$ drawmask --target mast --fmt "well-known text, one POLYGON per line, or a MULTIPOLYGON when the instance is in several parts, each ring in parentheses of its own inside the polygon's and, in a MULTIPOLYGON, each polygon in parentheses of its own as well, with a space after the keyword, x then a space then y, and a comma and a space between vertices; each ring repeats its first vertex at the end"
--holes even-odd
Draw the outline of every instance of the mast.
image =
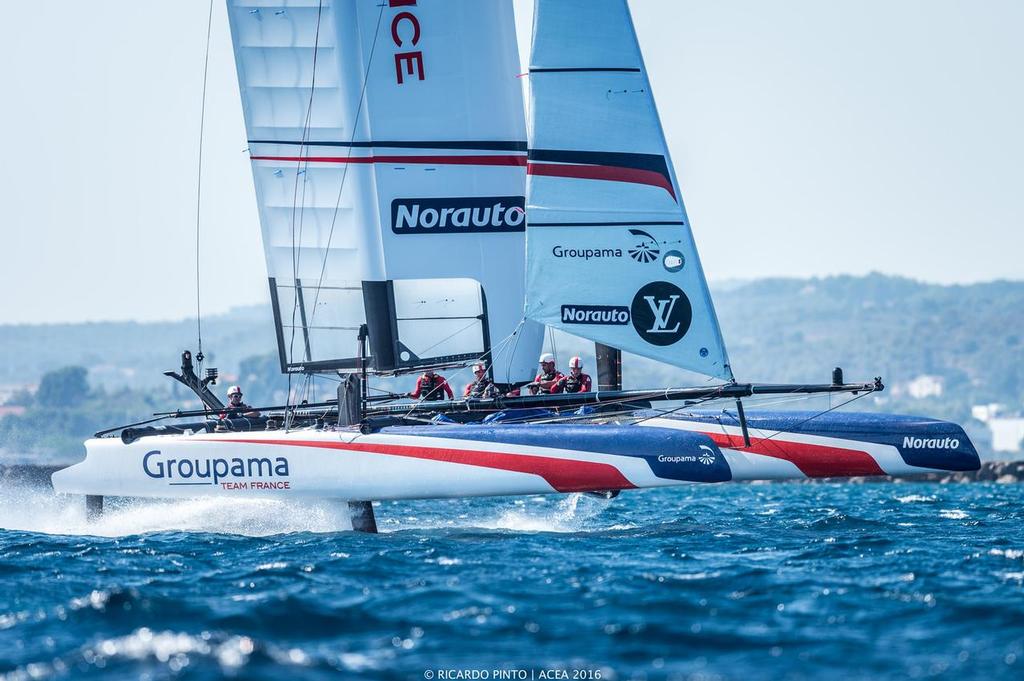
POLYGON ((617 391, 622 389, 622 353, 619 349, 597 342, 595 346, 595 352, 599 391, 617 391))

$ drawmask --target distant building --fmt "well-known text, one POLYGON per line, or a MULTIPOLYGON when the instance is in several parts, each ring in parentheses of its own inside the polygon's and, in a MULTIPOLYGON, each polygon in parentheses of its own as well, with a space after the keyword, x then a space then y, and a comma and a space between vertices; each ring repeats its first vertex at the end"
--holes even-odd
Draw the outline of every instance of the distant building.
POLYGON ((986 423, 997 416, 997 414, 1005 409, 1004 405, 997 403, 990 403, 985 405, 973 405, 971 411, 972 417, 982 422, 986 423))
POLYGON ((21 393, 27 393, 34 394, 38 387, 36 384, 8 384, 4 385, 0 385, 0 405, 3 405, 13 397, 21 393))
POLYGON ((906 384, 905 387, 907 394, 914 399, 922 399, 930 397, 937 397, 943 395, 943 381, 942 377, 933 375, 920 375, 906 384))
POLYGON ((1022 440, 1024 440, 1024 417, 1020 416, 1001 418, 993 418, 988 423, 992 436, 992 446, 994 451, 1005 452, 1017 452, 1021 451, 1022 440))
POLYGON ((972 417, 987 424, 992 436, 992 447, 995 452, 1020 452, 1024 443, 1024 416, 1019 412, 1002 416, 1007 410, 1006 406, 998 403, 991 403, 984 405, 973 405, 971 411, 972 417))

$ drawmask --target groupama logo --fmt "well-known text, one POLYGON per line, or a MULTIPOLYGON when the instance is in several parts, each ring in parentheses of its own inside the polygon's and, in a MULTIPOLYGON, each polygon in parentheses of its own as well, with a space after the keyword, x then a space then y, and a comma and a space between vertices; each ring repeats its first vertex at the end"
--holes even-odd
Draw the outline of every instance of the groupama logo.
POLYGON ((279 478, 286 478, 290 475, 288 458, 277 457, 272 460, 268 457, 234 458, 166 458, 160 450, 152 450, 145 454, 142 460, 142 468, 146 475, 155 479, 167 480, 169 484, 218 484, 223 480, 279 478))

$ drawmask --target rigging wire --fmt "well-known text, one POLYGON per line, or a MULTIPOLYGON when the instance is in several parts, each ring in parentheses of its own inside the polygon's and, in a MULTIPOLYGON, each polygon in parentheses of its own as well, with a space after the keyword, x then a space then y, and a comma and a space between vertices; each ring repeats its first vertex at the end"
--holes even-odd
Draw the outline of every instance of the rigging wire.
MULTIPOLYGON (((312 310, 307 326, 311 326, 316 313, 320 294, 325 274, 327 262, 345 185, 350 164, 345 162, 342 172, 342 176, 332 217, 327 241, 325 247, 319 277, 317 282, 312 310)), ((369 80, 370 69, 372 65, 384 10, 386 3, 381 2, 373 39, 368 57, 356 110, 353 120, 352 131, 349 142, 350 149, 359 128, 359 120, 365 99, 365 95, 369 80)))
MULTIPOLYGON (((298 269, 301 252, 298 248, 296 238, 296 210, 298 210, 298 240, 301 241, 307 180, 306 171, 310 165, 303 156, 308 140, 315 87, 320 25, 322 17, 323 1, 319 1, 318 6, 310 90, 302 139, 299 147, 295 181, 293 191, 292 222, 291 228, 293 275, 295 294, 293 299, 291 333, 289 344, 289 360, 294 361, 294 345, 296 330, 295 319, 301 293, 298 276, 298 269), (301 200, 298 191, 300 174, 303 178, 301 200)), ((332 239, 348 172, 349 164, 345 164, 342 173, 342 177, 319 275, 312 307, 307 318, 303 319, 304 333, 308 334, 313 324, 317 310, 332 239)), ((372 61, 385 5, 381 3, 373 40, 364 76, 354 119, 356 123, 353 128, 350 144, 354 141, 369 79, 369 71, 372 61)), ((288 383, 288 395, 290 401, 292 394, 292 380, 289 372, 288 383)), ((300 393, 305 393, 309 387, 308 376, 300 393)), ((313 358, 307 357, 307 362, 313 358)))
MULTIPOLYGON (((489 355, 493 358, 501 356, 501 352, 507 348, 514 338, 517 340, 515 331, 508 335, 490 350, 482 355, 478 361, 483 360, 489 355)), ((414 410, 423 402, 424 398, 421 397, 412 403, 409 410, 399 418, 406 419, 410 418, 414 410)), ((451 376, 454 379, 460 376, 470 368, 464 365, 451 376)), ((451 386, 450 380, 448 385, 451 386)))
MULTIPOLYGON (((301 229, 306 183, 306 175, 303 169, 303 156, 308 140, 312 108, 315 91, 316 71, 319 48, 319 37, 323 6, 323 0, 318 1, 313 50, 310 90, 299 148, 293 192, 293 201, 291 213, 291 240, 294 294, 292 303, 291 326, 288 355, 289 362, 294 363, 294 346, 296 331, 296 315, 302 293, 298 276, 298 268, 301 251, 298 247, 296 236, 296 214, 297 208, 299 213, 299 241, 301 241, 301 229), (299 205, 299 195, 298 188, 300 175, 303 179, 302 205, 299 205)), ((287 386, 287 404, 291 404, 292 394, 292 375, 289 371, 287 386)), ((285 417, 285 431, 289 428, 292 419, 285 417)), ((308 334, 308 324, 304 329, 304 333, 308 334)), ((308 170, 308 161, 304 165, 308 170)))
POLYGON ((200 255, 202 176, 203 145, 205 124, 205 114, 208 80, 208 73, 212 28, 213 0, 209 1, 208 20, 204 61, 200 124, 197 165, 196 206, 195 268, 196 282, 196 306, 197 340, 198 351, 196 358, 201 371, 204 356, 202 348, 201 288, 201 278, 200 255))
MULTIPOLYGON (((515 341, 512 346, 511 357, 514 358, 516 354, 521 336, 520 332, 524 329, 527 319, 524 315, 518 323, 516 327, 510 335, 515 337, 515 341)), ((505 384, 510 385, 512 384, 511 376, 512 368, 512 361, 506 362, 505 384)))
MULTIPOLYGON (((763 439, 770 440, 783 432, 787 432, 794 431, 810 421, 833 411, 841 408, 871 394, 873 394, 874 390, 867 390, 862 393, 822 411, 815 413, 794 425, 789 428, 789 431, 778 431, 763 439)), ((829 395, 831 404, 831 392, 829 395)))
POLYGON ((548 331, 549 343, 553 356, 554 354, 556 365, 556 370, 557 372, 558 360, 558 354, 556 342, 555 340, 554 329, 551 325, 547 327, 548 331))

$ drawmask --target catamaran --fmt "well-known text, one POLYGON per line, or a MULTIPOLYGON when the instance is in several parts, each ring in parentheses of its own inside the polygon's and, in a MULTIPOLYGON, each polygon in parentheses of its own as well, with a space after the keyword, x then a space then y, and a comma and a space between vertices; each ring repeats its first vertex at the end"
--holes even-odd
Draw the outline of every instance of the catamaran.
POLYGON ((512 0, 227 0, 282 371, 306 381, 325 376, 340 382, 336 400, 282 404, 255 418, 217 418, 225 408, 211 390, 217 371, 200 378, 202 357, 183 353, 181 371, 167 373, 195 390, 205 408, 106 431, 87 441, 85 460, 52 475, 56 491, 85 495, 91 512, 101 511, 104 496, 148 497, 241 496, 336 499, 349 505, 354 529, 375 531, 372 500, 586 492, 611 497, 624 490, 694 483, 907 474, 978 469, 979 455, 960 425, 932 419, 880 414, 744 409, 761 395, 870 394, 883 388, 881 380, 847 384, 838 368, 827 384, 783 385, 738 382, 733 374, 669 154, 626 0, 536 0, 529 71, 520 75, 512 0), (595 392, 410 402, 389 393, 370 395, 371 380, 480 362, 505 395, 531 382, 547 327, 594 341, 598 367, 595 392), (622 351, 702 374, 711 381, 699 387, 622 390, 622 351), (529 108, 524 108, 523 77, 528 81, 529 108))

